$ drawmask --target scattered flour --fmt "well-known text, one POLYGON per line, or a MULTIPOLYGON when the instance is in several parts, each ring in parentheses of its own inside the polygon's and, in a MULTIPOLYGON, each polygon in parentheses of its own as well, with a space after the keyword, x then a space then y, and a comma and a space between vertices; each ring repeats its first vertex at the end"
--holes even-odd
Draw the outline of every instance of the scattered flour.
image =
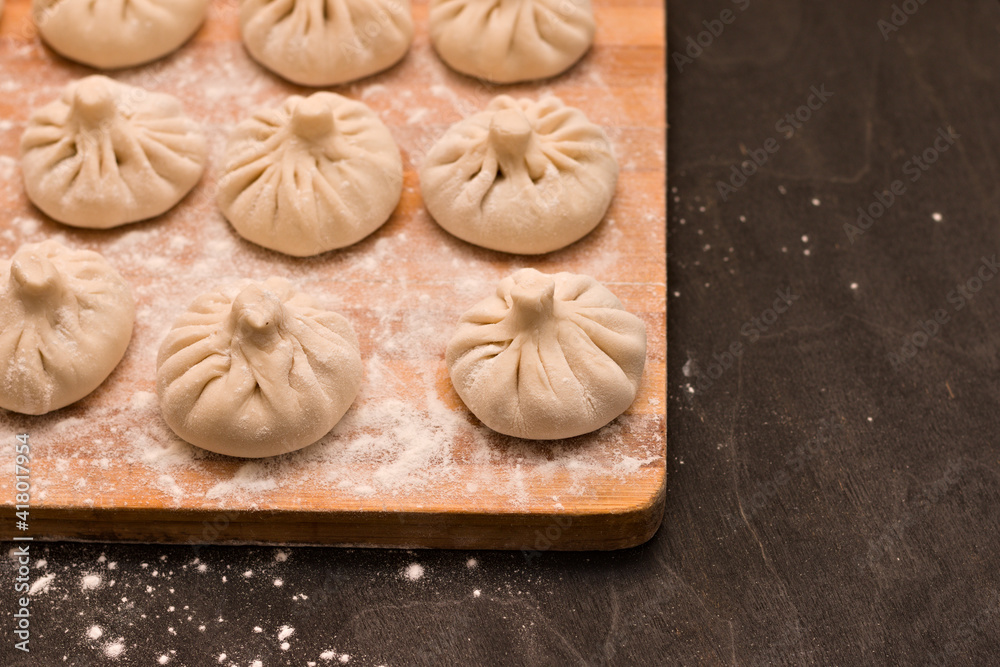
POLYGON ((96 640, 100 638, 103 634, 103 630, 98 626, 94 625, 89 629, 87 633, 87 637, 92 640, 96 640))
POLYGON ((28 595, 34 595, 47 593, 49 591, 50 585, 56 578, 56 574, 49 574, 41 577, 32 583, 28 591, 28 595))
POLYGON ((418 563, 412 563, 404 570, 404 576, 411 581, 416 581, 420 579, 424 576, 424 568, 418 563))
POLYGON ((81 587, 84 591, 98 588, 102 582, 102 578, 98 575, 90 574, 82 577, 81 582, 81 587))

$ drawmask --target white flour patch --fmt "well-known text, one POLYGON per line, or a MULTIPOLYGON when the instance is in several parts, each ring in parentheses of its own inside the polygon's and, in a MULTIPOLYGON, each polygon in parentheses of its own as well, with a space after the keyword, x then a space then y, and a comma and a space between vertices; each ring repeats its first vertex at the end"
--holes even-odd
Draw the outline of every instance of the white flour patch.
POLYGON ((29 595, 43 594, 48 592, 51 584, 56 578, 56 574, 49 574, 41 577, 32 583, 28 591, 29 595))

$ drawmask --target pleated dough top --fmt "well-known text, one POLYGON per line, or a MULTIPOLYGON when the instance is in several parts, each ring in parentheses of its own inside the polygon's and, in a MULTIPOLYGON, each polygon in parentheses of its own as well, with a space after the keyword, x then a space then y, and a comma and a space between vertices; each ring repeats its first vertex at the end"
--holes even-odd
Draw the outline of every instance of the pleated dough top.
POLYGON ((420 167, 421 194, 431 215, 446 230, 464 240, 490 249, 523 254, 540 254, 559 249, 585 236, 600 223, 611 201, 617 183, 618 167, 609 140, 601 128, 588 120, 582 112, 551 96, 537 101, 500 95, 485 110, 453 125, 432 148, 420 167))
POLYGON ((567 273, 545 274, 533 269, 523 269, 499 282, 495 295, 481 301, 462 316, 456 332, 447 347, 446 360, 454 387, 469 409, 489 428, 511 436, 534 439, 557 439, 578 436, 604 426, 628 408, 635 399, 645 363, 646 345, 645 324, 636 316, 626 311, 618 299, 592 277, 567 273))
POLYGON ((413 25, 409 0, 242 0, 240 10, 240 22, 243 41, 254 59, 281 76, 295 83, 313 86, 329 86, 365 77, 387 68, 403 58, 413 38, 413 25))
POLYGON ((69 59, 102 69, 130 67, 157 59, 177 49, 194 34, 204 20, 209 0, 33 0, 34 21, 42 37, 53 49, 69 59))
POLYGON ((314 443, 339 421, 358 394, 363 374, 357 337, 348 321, 337 313, 325 310, 283 278, 272 277, 260 284, 248 280, 226 285, 198 297, 178 319, 162 343, 157 360, 157 389, 164 420, 181 438, 197 446, 226 455, 255 458, 290 452, 314 443))
POLYGON ((336 94, 321 92, 307 98, 292 96, 277 108, 261 110, 237 126, 229 139, 223 172, 219 182, 219 205, 236 230, 245 238, 257 244, 295 256, 308 256, 351 245, 373 232, 386 221, 398 203, 402 192, 402 163, 400 152, 387 128, 366 105, 336 94))
POLYGON ((507 83, 547 78, 565 71, 581 58, 594 41, 595 23, 590 0, 431 0, 430 17, 430 34, 435 50, 446 63, 457 71, 492 82, 507 83))
POLYGON ((21 141, 21 162, 27 194, 33 203, 54 219, 75 226, 93 228, 108 228, 157 216, 174 206, 201 178, 206 160, 207 144, 196 123, 183 114, 179 100, 171 96, 125 85, 98 74, 73 82, 65 87, 60 98, 32 113, 21 141))

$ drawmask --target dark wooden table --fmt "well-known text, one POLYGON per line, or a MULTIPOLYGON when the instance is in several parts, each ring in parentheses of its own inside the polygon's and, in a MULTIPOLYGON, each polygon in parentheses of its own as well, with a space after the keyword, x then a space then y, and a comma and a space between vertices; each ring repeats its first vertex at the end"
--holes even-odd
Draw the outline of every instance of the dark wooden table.
MULTIPOLYGON (((679 1, 670 2, 670 52, 689 55, 670 60, 669 476, 664 527, 647 545, 621 553, 537 554, 55 544, 35 546, 32 581, 51 576, 32 609, 32 665, 288 665, 605 665, 988 665, 1000 662, 1000 460, 998 456, 1000 279, 995 280, 1000 228, 1000 3, 979 0, 900 2, 895 18, 889 0, 679 1)), ((13 663, 9 627, 0 646, 0 664, 13 663)), ((8 625, 14 586, 6 584, 0 605, 8 625)), ((11 583, 17 566, 3 557, 0 580, 11 583)))

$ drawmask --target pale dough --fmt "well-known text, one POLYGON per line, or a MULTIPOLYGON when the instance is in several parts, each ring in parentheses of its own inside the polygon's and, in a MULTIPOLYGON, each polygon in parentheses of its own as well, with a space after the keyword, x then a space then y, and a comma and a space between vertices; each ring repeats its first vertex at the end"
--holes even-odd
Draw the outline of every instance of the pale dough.
POLYGON ((239 15, 243 41, 252 57, 269 69, 295 83, 312 86, 328 86, 361 78, 388 68, 403 58, 413 38, 413 25, 409 0, 242 0, 239 15))
POLYGON ((457 71, 492 82, 507 83, 547 78, 565 71, 581 58, 594 41, 595 23, 590 0, 430 0, 430 36, 436 51, 447 64, 457 71))
POLYGON ((501 96, 490 102, 487 109, 453 125, 432 148, 420 167, 421 192, 428 211, 443 228, 465 241, 491 249, 520 254, 547 253, 573 243, 593 230, 604 216, 615 191, 619 168, 604 130, 588 120, 582 112, 551 96, 538 101, 501 96))
POLYGON ((108 228, 157 216, 174 206, 200 180, 206 160, 207 144, 197 125, 183 114, 178 100, 172 96, 122 84, 103 76, 95 75, 71 83, 62 90, 61 98, 32 113, 21 141, 21 161, 27 195, 35 205, 55 220, 78 227, 108 228))
POLYGON ((495 294, 466 311, 446 349, 446 361, 454 388, 471 412, 491 429, 510 436, 533 439, 568 438, 591 432, 609 423, 629 407, 636 397, 645 362, 646 346, 644 321, 626 311, 618 299, 592 277, 567 273, 545 274, 533 269, 523 269, 500 281, 495 294))
POLYGON ((223 171, 219 181, 218 201, 224 214, 241 236, 255 243, 293 256, 309 256, 353 244, 372 233, 387 220, 401 199, 403 173, 400 152, 388 129, 366 105, 336 94, 323 92, 308 97, 292 96, 277 108, 260 110, 236 127, 229 140, 223 171))
POLYGON ((103 69, 131 67, 157 59, 177 49, 193 35, 204 20, 209 0, 33 0, 33 11, 35 23, 44 40, 56 51, 69 59, 103 69))
POLYGON ((25 414, 39 415, 64 407, 88 395, 102 383, 122 359, 130 340, 134 321, 134 303, 129 286, 101 255, 91 251, 68 249, 52 239, 40 243, 23 245, 10 260, 0 262, 0 407, 25 414))
POLYGON ((174 324, 161 346, 157 361, 157 387, 162 415, 174 432, 189 443, 211 451, 232 456, 258 458, 294 451, 312 444, 332 429, 352 404, 361 386, 362 368, 358 340, 349 322, 341 315, 320 308, 313 299, 282 278, 273 277, 261 283, 246 281, 227 285, 198 297, 174 324))

